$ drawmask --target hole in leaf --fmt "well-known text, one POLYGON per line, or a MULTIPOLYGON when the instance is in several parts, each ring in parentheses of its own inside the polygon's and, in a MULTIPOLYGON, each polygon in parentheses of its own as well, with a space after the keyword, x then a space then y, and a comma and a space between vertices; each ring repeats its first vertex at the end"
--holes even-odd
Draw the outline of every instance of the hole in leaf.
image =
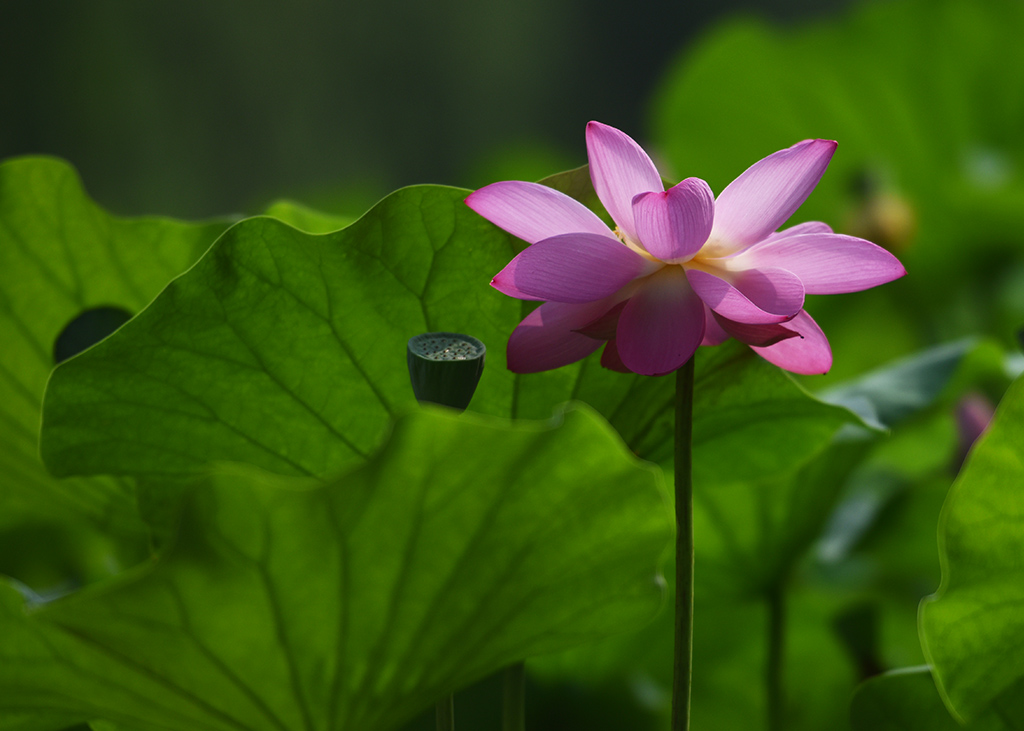
POLYGON ((84 311, 69 322, 55 340, 53 354, 55 365, 85 350, 110 335, 131 318, 132 314, 123 308, 111 306, 103 306, 84 311))

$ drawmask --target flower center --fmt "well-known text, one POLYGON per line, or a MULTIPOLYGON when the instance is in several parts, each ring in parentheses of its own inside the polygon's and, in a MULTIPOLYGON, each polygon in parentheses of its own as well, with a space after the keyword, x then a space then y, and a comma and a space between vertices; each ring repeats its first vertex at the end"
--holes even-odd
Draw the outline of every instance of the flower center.
POLYGON ((696 254, 694 258, 707 259, 718 258, 728 256, 734 253, 738 247, 725 242, 719 239, 709 239, 696 254))
POLYGON ((631 240, 617 225, 612 233, 628 248, 642 256, 649 261, 661 264, 665 263, 653 256, 640 244, 631 240))

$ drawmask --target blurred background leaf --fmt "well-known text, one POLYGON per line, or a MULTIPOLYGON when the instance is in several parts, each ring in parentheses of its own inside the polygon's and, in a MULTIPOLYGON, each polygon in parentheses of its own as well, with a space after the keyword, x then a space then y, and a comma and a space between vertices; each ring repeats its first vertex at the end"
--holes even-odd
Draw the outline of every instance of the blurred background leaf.
POLYGON ((943 704, 928 666, 921 666, 891 671, 870 680, 859 686, 852 702, 850 722, 854 731, 956 731, 961 728, 970 731, 1010 731, 1021 727, 1015 719, 1002 717, 992 710, 974 721, 962 725, 951 716, 943 704))
POLYGON ((224 220, 193 224, 159 218, 123 219, 108 215, 86 195, 73 168, 53 158, 24 158, 0 163, 0 396, 0 572, 15 576, 39 590, 66 589, 116 569, 120 562, 137 556, 135 543, 145 544, 145 531, 137 516, 133 482, 110 477, 58 480, 46 472, 38 456, 38 435, 44 388, 56 361, 72 356, 75 350, 102 337, 143 308, 172 279, 194 263, 228 225, 224 220), (119 557, 115 544, 127 553, 119 557))
POLYGON ((958 716, 971 721, 991 707, 1010 719, 1024 718, 1020 689, 1024 683, 1024 672, 1017 649, 1024 644, 1022 577, 1024 570, 1020 557, 1024 544, 1020 527, 1024 512, 1020 486, 1024 480, 1024 380, 1018 379, 1003 398, 989 431, 981 440, 946 499, 939 526, 939 543, 942 562, 942 585, 922 606, 920 621, 922 640, 944 698, 958 716))
POLYGON ((972 334, 992 334, 1009 344, 1024 318, 1019 283, 1024 280, 1024 148, 1018 133, 1024 123, 1024 48, 1015 40, 1024 26, 1024 7, 1013 0, 904 0, 861 4, 840 21, 780 30, 750 19, 728 22, 683 55, 662 82, 654 108, 655 141, 678 177, 693 175, 706 178, 716 192, 754 161, 807 137, 836 138, 840 145, 826 175, 793 220, 823 220, 842 232, 868 237, 898 253, 910 274, 904 279, 868 293, 814 299, 808 307, 833 342, 836 364, 829 378, 842 379, 927 344, 972 334))

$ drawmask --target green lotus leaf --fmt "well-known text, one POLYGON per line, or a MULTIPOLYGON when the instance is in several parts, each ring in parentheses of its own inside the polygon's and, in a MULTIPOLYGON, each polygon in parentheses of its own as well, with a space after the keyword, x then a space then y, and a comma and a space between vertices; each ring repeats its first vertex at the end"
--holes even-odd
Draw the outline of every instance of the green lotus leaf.
POLYGON ((1009 718, 1024 722, 1024 704, 1020 701, 1024 678, 1021 650, 1024 645, 1024 563, 1019 559, 1024 548, 1024 498, 1019 487, 1024 481, 1024 379, 1019 378, 1009 387, 986 434, 977 444, 945 500, 939 526, 939 548, 943 579, 936 594, 923 602, 920 611, 920 629, 925 652, 947 705, 963 720, 974 720, 992 706, 1009 718))
POLYGON ((14 573, 37 584, 84 578, 109 555, 101 531, 109 535, 140 530, 131 482, 104 477, 58 481, 47 473, 38 456, 39 423, 45 384, 63 348, 82 348, 145 307, 171 279, 189 267, 227 226, 222 220, 194 225, 162 218, 121 219, 108 214, 87 197, 75 172, 64 162, 49 158, 22 158, 0 163, 0 371, 0 545, 0 570, 14 573), (49 567, 34 567, 39 560, 49 560, 49 567))
POLYGON ((0 637, 0 730, 10 716, 40 710, 36 729, 57 728, 56 721, 104 719, 139 731, 185 729, 393 729, 442 695, 526 656, 565 648, 634 628, 651 619, 663 603, 663 584, 656 570, 673 534, 673 520, 658 470, 635 459, 604 420, 582 406, 553 422, 509 422, 427 408, 399 417, 383 449, 356 470, 327 482, 277 476, 239 465, 221 467, 187 500, 177 544, 155 562, 67 597, 27 609, 11 586, 2 589, 5 632, 0 637))
POLYGON ((969 731, 1001 731, 1019 728, 1017 724, 1007 723, 996 714, 988 714, 983 718, 963 726, 953 718, 945 707, 937 690, 929 668, 922 666, 891 671, 870 679, 858 688, 852 700, 850 720, 853 731, 958 731, 963 728, 969 731))

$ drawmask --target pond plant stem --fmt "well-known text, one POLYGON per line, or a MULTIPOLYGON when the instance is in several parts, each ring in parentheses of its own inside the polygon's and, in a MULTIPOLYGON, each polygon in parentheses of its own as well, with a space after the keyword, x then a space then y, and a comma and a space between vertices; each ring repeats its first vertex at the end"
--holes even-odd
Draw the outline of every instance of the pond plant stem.
POLYGON ((525 731, 525 666, 523 662, 518 662, 507 667, 504 672, 503 711, 502 731, 525 731))
POLYGON ((690 726, 690 708, 692 660, 693 614, 693 559, 692 480, 692 427, 694 376, 694 361, 692 357, 676 372, 674 461, 675 508, 676 518, 676 573, 674 641, 674 665, 672 699, 672 731, 688 731, 690 726))
POLYGON ((454 719, 454 695, 450 694, 436 702, 436 725, 437 731, 454 731, 455 726, 454 719))
POLYGON ((766 691, 767 727, 770 731, 783 731, 783 712, 784 700, 782 682, 785 621, 785 592, 783 584, 777 583, 767 590, 766 596, 768 619, 768 644, 765 671, 766 691))

